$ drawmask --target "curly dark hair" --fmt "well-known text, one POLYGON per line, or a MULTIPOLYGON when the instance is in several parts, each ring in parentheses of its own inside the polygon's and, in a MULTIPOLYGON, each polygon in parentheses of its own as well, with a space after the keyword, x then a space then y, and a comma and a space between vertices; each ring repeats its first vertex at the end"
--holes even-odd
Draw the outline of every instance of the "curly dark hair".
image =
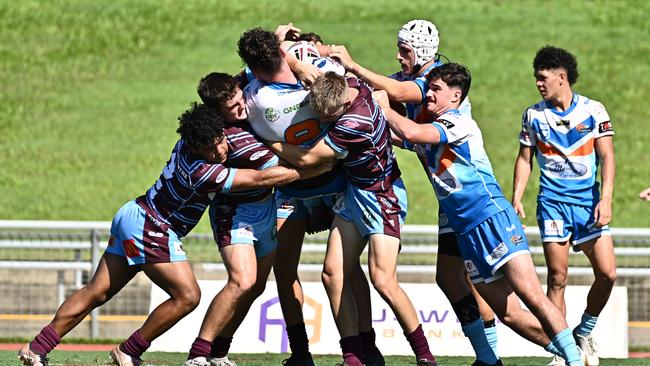
POLYGON ((305 33, 300 35, 298 39, 300 41, 305 41, 324 44, 322 43, 324 43, 320 35, 317 34, 313 32, 308 32, 310 33, 305 33))
POLYGON ((214 72, 207 75, 201 79, 197 88, 197 92, 204 104, 217 108, 223 103, 235 96, 238 87, 238 83, 235 77, 225 73, 214 72))
POLYGON ((176 132, 179 133, 191 149, 199 151, 212 146, 216 140, 221 139, 224 135, 223 126, 224 128, 224 121, 217 109, 206 105, 195 102, 191 104, 190 109, 187 110, 178 118, 179 126, 176 132))
POLYGON ((258 27, 247 31, 241 36, 238 42, 238 53, 241 58, 252 71, 272 75, 278 72, 281 67, 283 58, 280 48, 280 41, 276 34, 270 31, 258 27))
POLYGON ((465 66, 457 63, 447 63, 432 69, 429 73, 426 78, 428 84, 433 80, 439 79, 445 82, 449 87, 457 87, 461 89, 461 97, 460 102, 462 102, 466 97, 469 91, 471 84, 471 73, 465 66))
POLYGON ((533 62, 534 71, 545 70, 550 70, 562 68, 567 72, 567 77, 570 85, 573 85, 577 80, 579 75, 577 61, 574 55, 564 49, 548 45, 546 45, 538 50, 533 62))

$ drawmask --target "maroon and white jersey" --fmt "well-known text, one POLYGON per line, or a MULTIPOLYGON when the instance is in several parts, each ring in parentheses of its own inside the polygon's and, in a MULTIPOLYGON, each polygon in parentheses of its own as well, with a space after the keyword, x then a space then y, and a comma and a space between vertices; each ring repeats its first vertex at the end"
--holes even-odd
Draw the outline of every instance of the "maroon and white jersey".
MULTIPOLYGON (((228 157, 226 165, 232 168, 250 169, 261 170, 278 165, 278 158, 267 146, 262 143, 250 132, 248 124, 241 123, 239 124, 227 124, 224 128, 224 134, 226 135, 228 146, 228 157)), ((241 203, 258 201, 269 196, 272 192, 272 188, 262 188, 252 190, 224 193, 227 198, 241 203)))
POLYGON ((236 169, 227 167, 218 163, 210 163, 190 151, 185 141, 181 139, 176 144, 166 165, 157 181, 145 194, 137 198, 136 202, 154 219, 159 221, 162 226, 168 225, 172 229, 181 237, 191 231, 198 222, 214 196, 218 193, 226 193, 230 190, 236 169))
POLYGON ((347 78, 348 86, 359 91, 347 112, 336 121, 324 138, 326 143, 336 152, 338 158, 343 160, 344 167, 349 179, 355 186, 372 191, 380 191, 388 189, 392 183, 400 177, 400 172, 392 148, 387 122, 381 108, 377 105, 372 97, 372 91, 368 85, 356 78, 347 78))

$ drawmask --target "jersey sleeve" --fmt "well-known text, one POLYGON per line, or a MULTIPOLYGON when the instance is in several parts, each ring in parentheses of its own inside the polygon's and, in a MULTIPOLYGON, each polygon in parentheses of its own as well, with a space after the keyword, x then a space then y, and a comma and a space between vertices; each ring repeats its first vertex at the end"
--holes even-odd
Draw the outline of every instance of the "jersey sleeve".
POLYGON ((520 144, 528 147, 532 147, 536 144, 534 131, 533 131, 529 116, 528 109, 522 115, 521 129, 519 135, 519 140, 520 144))
POLYGON ((335 151, 337 158, 342 159, 346 157, 350 146, 361 144, 367 141, 362 132, 357 129, 358 122, 341 118, 336 123, 334 127, 330 130, 328 132, 324 139, 325 143, 335 151))
POLYGON ((614 132, 612 124, 609 115, 604 106, 600 103, 594 101, 592 116, 595 120, 594 137, 598 138, 606 136, 613 136, 614 132))
POLYGON ((420 90, 421 94, 421 104, 425 104, 426 102, 426 94, 428 91, 428 84, 425 76, 421 76, 417 78, 412 81, 417 85, 420 90))
POLYGON ((203 163, 200 167, 196 169, 192 175, 192 179, 195 183, 196 191, 203 194, 212 193, 227 193, 230 191, 237 169, 233 168, 229 168, 221 164, 215 164, 203 163))
POLYGON ((470 133, 470 130, 467 128, 466 123, 459 124, 457 119, 453 118, 448 118, 448 116, 444 116, 431 123, 439 130, 441 139, 439 144, 448 144, 461 143, 466 140, 470 133))

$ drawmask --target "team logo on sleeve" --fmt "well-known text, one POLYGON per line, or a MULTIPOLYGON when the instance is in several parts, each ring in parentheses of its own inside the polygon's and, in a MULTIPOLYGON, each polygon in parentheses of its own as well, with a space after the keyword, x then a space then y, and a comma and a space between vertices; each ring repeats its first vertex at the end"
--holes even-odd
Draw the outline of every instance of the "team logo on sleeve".
POLYGON ((274 122, 278 120, 280 117, 280 113, 279 111, 272 108, 267 108, 265 111, 264 115, 266 120, 270 122, 274 122))
POLYGON ((228 169, 224 169, 223 171, 219 173, 219 174, 216 178, 216 183, 220 183, 225 179, 228 174, 228 169))
POLYGON ((610 121, 604 121, 606 122, 601 122, 599 125, 599 133, 611 132, 613 129, 610 121))
POLYGON ((454 128, 455 124, 447 120, 441 119, 437 121, 437 122, 443 125, 448 129, 454 128))

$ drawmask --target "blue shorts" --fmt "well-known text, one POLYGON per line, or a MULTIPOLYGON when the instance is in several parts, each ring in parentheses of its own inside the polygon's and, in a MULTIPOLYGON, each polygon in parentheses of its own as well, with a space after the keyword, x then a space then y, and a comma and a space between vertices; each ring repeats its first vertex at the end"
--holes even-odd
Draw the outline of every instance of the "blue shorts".
POLYGON ((525 234, 522 226, 512 207, 508 207, 505 211, 495 214, 464 234, 457 236, 460 252, 465 261, 465 267, 473 283, 485 282, 489 283, 501 278, 503 274, 497 273, 498 269, 515 256, 525 254, 530 254, 525 234))
POLYGON ((291 196, 276 189, 276 194, 275 196, 277 208, 277 218, 282 219, 295 220, 307 218, 311 212, 311 209, 320 205, 324 205, 331 208, 334 204, 337 194, 330 194, 316 197, 306 198, 299 198, 291 196))
POLYGON ((217 197, 211 204, 209 209, 210 221, 215 241, 220 249, 226 246, 236 244, 245 244, 254 246, 256 257, 264 257, 277 248, 277 225, 275 201, 272 196, 260 202, 238 203, 223 197, 217 197))
POLYGON ((365 238, 372 234, 382 234, 400 238, 401 227, 406 217, 407 207, 407 199, 406 190, 401 178, 393 182, 392 186, 386 191, 371 191, 360 188, 349 182, 345 192, 339 196, 336 203, 333 208, 334 212, 343 219, 347 221, 353 221, 358 229, 361 235, 365 238))
POLYGON ((608 225, 601 228, 594 227, 594 213, 595 205, 591 207, 553 201, 545 201, 538 201, 537 210, 537 220, 543 242, 561 242, 570 241, 574 251, 579 251, 579 245, 604 235, 611 235, 608 225))
POLYGON ((106 252, 125 257, 129 265, 135 265, 153 263, 162 263, 184 261, 188 260, 181 241, 176 233, 169 227, 150 215, 139 205, 134 201, 129 201, 120 208, 113 219, 110 231, 111 235, 106 252))

